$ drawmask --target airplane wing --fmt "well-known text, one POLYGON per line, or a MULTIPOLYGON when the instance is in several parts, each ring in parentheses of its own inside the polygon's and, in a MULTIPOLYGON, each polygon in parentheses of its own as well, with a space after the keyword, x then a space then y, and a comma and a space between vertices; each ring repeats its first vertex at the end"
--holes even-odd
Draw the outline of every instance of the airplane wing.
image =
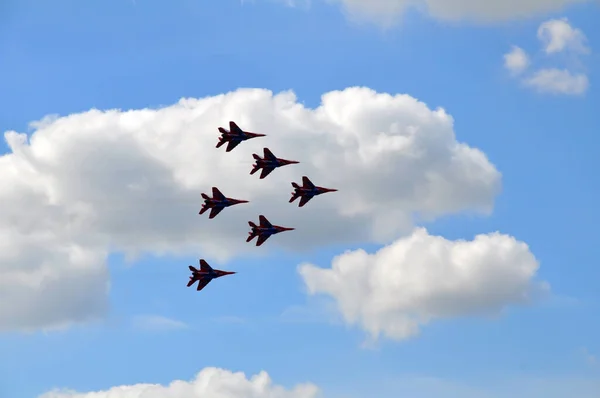
POLYGON ((256 243, 256 246, 260 246, 271 236, 266 234, 261 234, 261 236, 260 234, 256 243))
POLYGON ((200 269, 204 271, 208 271, 212 270, 212 267, 203 259, 199 259, 200 269))
POLYGON ((264 148, 263 151, 264 155, 264 159, 266 160, 270 160, 274 161, 278 159, 276 157, 268 148, 264 148))
POLYGON ((230 152, 232 150, 237 146, 239 145, 241 141, 239 140, 234 139, 230 140, 226 149, 226 152, 230 152))
POLYGON ((264 167, 261 172, 260 179, 262 179, 269 175, 275 168, 271 167, 264 167))
POLYGON ((304 176, 303 175, 302 180, 303 186, 307 188, 314 188, 315 186, 309 179, 308 177, 304 176))
POLYGON ((224 208, 219 206, 217 207, 213 207, 211 210, 209 217, 209 219, 212 219, 218 215, 224 208))
POLYGON ((213 199, 220 200, 225 200, 226 198, 220 191, 217 187, 213 187, 212 190, 213 199))
POLYGON ((268 228, 272 226, 272 225, 267 219, 264 215, 260 215, 259 218, 260 226, 268 228))
POLYGON ((299 203, 299 207, 303 207, 311 198, 312 200, 312 196, 307 195, 303 195, 305 196, 302 196, 300 201, 299 203))
POLYGON ((203 289, 211 280, 209 279, 200 279, 197 287, 197 291, 199 291, 203 289))
POLYGON ((229 123, 230 128, 230 132, 235 134, 242 135, 243 135, 243 130, 240 128, 238 126, 235 122, 231 121, 229 123))

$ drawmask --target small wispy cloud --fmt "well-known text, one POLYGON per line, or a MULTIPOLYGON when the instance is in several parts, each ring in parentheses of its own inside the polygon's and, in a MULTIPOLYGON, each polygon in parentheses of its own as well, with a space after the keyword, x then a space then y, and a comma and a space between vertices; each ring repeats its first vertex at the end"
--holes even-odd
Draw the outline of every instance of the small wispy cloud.
POLYGON ((544 46, 545 53, 549 54, 561 52, 569 50, 580 53, 589 53, 590 49, 586 45, 587 38, 581 30, 571 26, 566 18, 550 20, 542 23, 538 29, 537 36, 544 46))
POLYGON ((533 75, 527 78, 522 82, 526 85, 536 89, 538 92, 571 95, 580 95, 587 91, 589 84, 589 79, 585 74, 581 73, 574 74, 566 69, 549 68, 536 71, 533 75))
POLYGON ((149 331, 166 331, 179 330, 188 328, 188 325, 183 322, 165 317, 157 315, 138 315, 133 318, 132 323, 135 328, 144 330, 149 331))
POLYGON ((580 349, 580 353, 583 357, 586 362, 587 363, 592 366, 594 366, 598 364, 598 358, 593 354, 585 347, 584 347, 580 349))
POLYGON ((521 48, 517 46, 513 46, 511 51, 504 55, 504 64, 505 68, 509 70, 514 75, 522 73, 530 64, 529 58, 526 52, 521 48))

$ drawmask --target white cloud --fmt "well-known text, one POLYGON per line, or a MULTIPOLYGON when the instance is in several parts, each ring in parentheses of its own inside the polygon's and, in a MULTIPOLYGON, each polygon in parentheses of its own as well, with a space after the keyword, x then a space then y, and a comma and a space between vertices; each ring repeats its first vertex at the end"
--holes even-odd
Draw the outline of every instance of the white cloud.
MULTIPOLYGON (((534 89, 540 93, 547 93, 567 95, 582 95, 589 89, 589 80, 586 74, 581 71, 577 72, 571 68, 548 67, 535 70, 520 79, 523 85, 534 89)), ((538 29, 538 38, 542 43, 544 52, 548 55, 553 55, 570 49, 569 59, 571 66, 581 64, 579 56, 590 52, 589 48, 585 46, 585 35, 580 30, 570 26, 567 18, 550 20, 542 23, 538 29)), ((513 50, 504 56, 506 68, 515 76, 520 74, 529 64, 525 51, 514 45, 513 50)))
POLYGON ((570 50, 581 53, 587 53, 591 50, 585 45, 587 39, 583 32, 579 29, 573 28, 569 23, 567 18, 563 18, 561 19, 554 19, 542 23, 538 29, 537 36, 544 46, 544 51, 549 54, 570 50))
POLYGON ((532 75, 523 80, 524 84, 533 88, 542 93, 547 93, 571 95, 579 95, 585 93, 589 86, 589 81, 586 75, 581 73, 577 74, 572 74, 569 70, 552 68, 553 69, 542 69, 537 71, 532 75))
MULTIPOLYGON (((433 17, 442 20, 459 21, 463 20, 482 23, 493 23, 558 11, 570 5, 589 2, 591 0, 489 0, 485 1, 479 0, 323 0, 329 3, 340 4, 352 20, 373 22, 385 26, 389 26, 395 23, 401 18, 405 11, 412 7, 426 12, 433 17)), ((286 0, 287 5, 296 4, 300 1, 286 0)), ((307 0, 302 0, 303 4, 307 0)))
POLYGON ((174 398, 316 398, 319 391, 317 387, 311 384, 302 384, 289 389, 273 384, 267 372, 262 372, 248 379, 244 373, 215 368, 205 368, 191 381, 176 380, 166 386, 155 384, 140 384, 114 387, 105 391, 82 393, 71 391, 54 391, 43 394, 38 398, 161 398, 165 397, 174 398))
POLYGON ((133 318, 132 322, 134 327, 145 330, 152 331, 164 331, 186 329, 187 325, 180 321, 157 315, 138 315, 133 318))
POLYGON ((215 368, 204 368, 192 381, 176 380, 167 385, 151 384, 123 385, 117 386, 105 391, 87 392, 78 392, 67 390, 58 390, 45 393, 37 398, 263 398, 369 398, 373 397, 384 398, 408 397, 415 398, 510 398, 514 397, 535 398, 541 397, 558 398, 573 396, 580 398, 596 398, 600 384, 598 380, 556 377, 544 379, 526 378, 498 380, 494 385, 478 386, 455 380, 413 375, 398 375, 391 380, 382 380, 375 385, 368 385, 352 383, 336 388, 339 392, 322 391, 312 383, 299 384, 292 388, 287 388, 274 384, 266 372, 262 372, 249 378, 244 373, 215 368))
POLYGON ((359 325, 368 332, 374 341, 381 333, 392 339, 403 339, 418 334, 420 326, 439 318, 473 315, 498 315, 507 305, 528 303, 536 293, 545 292, 549 285, 533 281, 538 268, 538 263, 526 244, 506 235, 495 233, 476 236, 473 241, 450 241, 438 236, 431 236, 423 229, 416 229, 412 235, 398 240, 374 254, 368 254, 364 250, 350 251, 334 258, 331 268, 323 269, 310 264, 300 265, 299 271, 306 284, 309 294, 327 294, 337 301, 339 310, 347 323, 359 325))
POLYGON ((504 56, 504 67, 514 74, 520 74, 528 67, 530 63, 529 58, 526 52, 521 48, 517 46, 513 46, 510 52, 506 53, 504 56))
POLYGON ((109 281, 104 259, 112 251, 134 254, 199 253, 224 259, 236 254, 263 252, 277 246, 301 250, 329 243, 387 242, 412 229, 413 214, 431 217, 468 210, 490 211, 502 177, 482 152, 456 140, 453 129, 453 119, 442 109, 433 110, 410 96, 380 94, 364 87, 326 93, 319 108, 309 109, 298 103, 292 91, 275 95, 264 89, 243 89, 214 97, 181 100, 178 104, 159 109, 92 111, 39 121, 28 143, 25 135, 7 131, 5 137, 12 152, 0 157, 0 294, 0 330, 32 328, 83 321, 104 314, 109 281), (226 209, 214 220, 198 216, 202 193, 215 184, 227 195, 252 202, 226 209), (245 242, 249 220, 256 220, 261 213, 277 224, 298 228, 274 237, 259 249, 245 242), (337 188, 339 192, 319 196, 302 209, 288 203, 292 181, 297 181, 306 174, 317 184, 337 188), (269 134, 246 142, 229 153, 215 147, 218 136, 217 127, 235 119, 243 129, 269 134), (270 147, 276 155, 303 162, 276 170, 264 180, 249 175, 253 152, 261 153, 263 147, 270 147))

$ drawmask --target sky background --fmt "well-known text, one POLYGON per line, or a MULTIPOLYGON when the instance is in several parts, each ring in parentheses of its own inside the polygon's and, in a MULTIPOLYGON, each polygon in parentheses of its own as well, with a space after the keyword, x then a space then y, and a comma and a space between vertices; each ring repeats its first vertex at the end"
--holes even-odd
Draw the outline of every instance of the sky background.
MULTIPOLYGON (((592 356, 600 354, 600 277, 598 236, 600 189, 599 178, 600 93, 594 88, 600 60, 594 49, 600 38, 600 8, 595 4, 580 4, 558 11, 490 25, 448 22, 414 10, 407 11, 395 26, 385 29, 374 23, 355 23, 335 4, 314 2, 308 7, 291 7, 271 1, 109 0, 99 2, 8 0, 0 7, 0 129, 31 133, 28 124, 50 114, 67 115, 94 109, 128 109, 169 106, 183 97, 203 98, 245 87, 266 88, 276 93, 291 88, 306 107, 317 107, 324 92, 362 85, 379 92, 406 93, 426 103, 430 108, 443 107, 454 119, 457 139, 483 151, 502 174, 502 189, 489 216, 456 215, 443 217, 426 225, 431 235, 470 240, 479 233, 500 231, 527 243, 541 266, 535 278, 551 283, 552 296, 530 306, 508 307, 500 318, 462 317, 432 322, 421 329, 421 335, 401 341, 382 338, 375 347, 364 348, 365 332, 324 311, 328 304, 319 297, 308 297, 296 267, 306 261, 325 267, 348 247, 327 247, 305 253, 276 250, 261 258, 237 258, 215 267, 240 273, 212 282, 201 294, 186 288, 189 264, 197 264, 199 255, 180 257, 143 255, 130 265, 119 252, 110 255, 110 312, 105 320, 54 332, 6 332, 0 335, 0 398, 33 398, 56 387, 86 392, 139 383, 162 383, 190 379, 203 368, 213 366, 254 374, 266 369, 276 384, 316 383, 330 397, 487 397, 475 391, 536 398, 541 390, 555 393, 546 397, 595 397, 600 395, 600 369, 592 356), (543 21, 564 17, 587 36, 592 52, 584 57, 591 87, 582 95, 543 94, 522 86, 503 66, 503 56, 515 44, 534 54, 541 49, 535 32, 543 21), (143 323, 141 316, 164 317, 186 325, 181 327, 143 323), (418 383, 421 377, 434 378, 427 388, 418 383)), ((372 252, 380 246, 368 242, 360 246, 372 252)), ((0 142, 0 151, 9 154, 7 143, 0 142)))

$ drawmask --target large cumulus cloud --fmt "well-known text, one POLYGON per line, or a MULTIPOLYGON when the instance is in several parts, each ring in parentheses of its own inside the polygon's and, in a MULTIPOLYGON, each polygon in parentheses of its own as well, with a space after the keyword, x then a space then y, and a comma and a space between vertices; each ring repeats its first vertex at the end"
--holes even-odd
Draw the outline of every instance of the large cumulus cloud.
POLYGON ((82 393, 66 390, 57 390, 43 394, 38 398, 161 398, 165 397, 174 398, 316 398, 319 391, 317 387, 312 384, 300 384, 291 389, 287 389, 281 386, 274 384, 266 372, 262 372, 249 378, 242 372, 234 372, 217 368, 204 368, 192 381, 176 380, 165 386, 156 384, 139 384, 127 386, 117 386, 105 391, 82 393))
POLYGON ((500 187, 500 174, 482 152, 456 140, 452 118, 442 109, 431 110, 427 105, 407 95, 380 94, 364 87, 326 93, 319 108, 311 109, 299 104, 292 92, 274 93, 261 89, 241 89, 232 93, 199 99, 184 99, 174 105, 158 109, 92 111, 61 117, 49 117, 34 124, 31 136, 11 131, 4 135, 12 152, 0 157, 0 243, 5 249, 0 251, 0 330, 48 326, 100 316, 104 310, 109 278, 104 263, 107 253, 117 251, 132 255, 143 253, 199 253, 223 260, 235 254, 260 253, 277 246, 299 250, 330 243, 388 242, 412 228, 412 216, 431 217, 468 210, 489 212, 500 187), (276 236, 260 249, 245 243, 249 220, 256 220, 261 213, 277 224, 294 227, 298 230, 276 236), (213 184, 229 196, 248 200, 252 203, 227 208, 214 220, 198 216, 202 192, 209 192, 213 184), (319 196, 302 209, 288 203, 292 181, 299 181, 302 175, 308 175, 315 184, 338 188, 339 192, 319 196), (230 153, 215 148, 218 126, 226 126, 231 119, 247 130, 269 134, 243 143, 230 153), (278 156, 302 162, 276 170, 264 180, 249 175, 253 153, 262 153, 262 147, 269 147, 278 156))
POLYGON ((525 243, 518 241, 513 237, 496 233, 476 236, 472 241, 451 241, 439 236, 431 236, 423 229, 416 229, 412 235, 398 240, 373 254, 369 254, 363 250, 350 251, 336 257, 332 262, 331 268, 320 268, 310 264, 300 265, 299 271, 305 282, 310 294, 326 294, 334 299, 347 323, 360 325, 374 340, 381 334, 393 339, 404 339, 417 334, 420 327, 435 319, 473 315, 496 315, 509 305, 527 304, 536 294, 546 292, 550 285, 534 280, 539 264, 525 243))
POLYGON ((78 392, 67 390, 56 390, 43 394, 37 398, 339 398, 343 397, 364 398, 394 398, 407 396, 413 398, 484 398, 508 398, 517 396, 527 398, 562 398, 570 396, 581 398, 596 398, 600 383, 597 379, 568 377, 537 378, 520 377, 516 379, 505 378, 484 386, 467 383, 457 380, 415 375, 397 375, 391 384, 387 379, 372 388, 377 394, 366 392, 369 386, 353 384, 351 380, 344 386, 338 386, 338 390, 351 392, 345 394, 322 391, 312 383, 297 384, 294 388, 287 388, 273 383, 266 371, 247 378, 243 373, 214 368, 204 368, 192 381, 176 380, 167 385, 151 384, 121 385, 103 391, 87 392, 78 392))

